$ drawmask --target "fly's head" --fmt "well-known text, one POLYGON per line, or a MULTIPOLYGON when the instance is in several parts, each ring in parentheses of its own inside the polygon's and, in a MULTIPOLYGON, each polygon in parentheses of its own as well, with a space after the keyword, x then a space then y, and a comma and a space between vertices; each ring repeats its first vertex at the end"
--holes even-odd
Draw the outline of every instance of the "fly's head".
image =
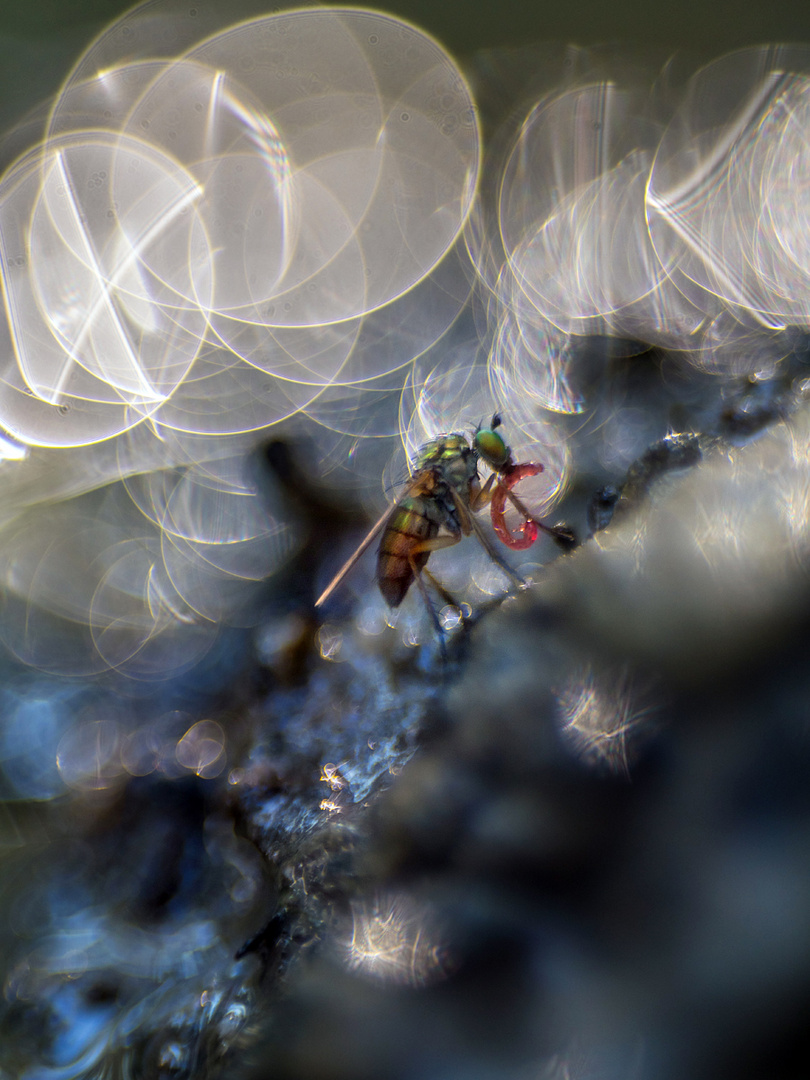
POLYGON ((511 461, 511 451, 497 428, 501 426, 501 417, 496 413, 492 418, 489 427, 484 427, 480 423, 473 436, 473 446, 478 454, 493 471, 499 472, 508 466, 511 461))

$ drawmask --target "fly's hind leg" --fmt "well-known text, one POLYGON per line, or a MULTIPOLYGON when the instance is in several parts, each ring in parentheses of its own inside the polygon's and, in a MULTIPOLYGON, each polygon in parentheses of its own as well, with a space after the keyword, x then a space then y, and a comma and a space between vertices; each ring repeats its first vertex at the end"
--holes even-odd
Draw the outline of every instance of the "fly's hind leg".
POLYGON ((422 574, 429 579, 431 585, 435 591, 441 598, 445 604, 456 608, 462 612, 462 604, 432 572, 427 567, 423 567, 422 574))
POLYGON ((427 538, 417 544, 409 555, 408 559, 416 583, 435 629, 440 645, 442 660, 447 661, 445 633, 424 579, 426 576, 435 590, 445 603, 457 608, 462 613, 461 605, 438 579, 425 567, 419 568, 415 556, 426 551, 430 552, 453 546, 462 540, 461 533, 427 538))
POLYGON ((439 642, 442 660, 447 661, 445 634, 437 613, 420 570, 412 556, 409 559, 416 583, 435 630, 439 642))

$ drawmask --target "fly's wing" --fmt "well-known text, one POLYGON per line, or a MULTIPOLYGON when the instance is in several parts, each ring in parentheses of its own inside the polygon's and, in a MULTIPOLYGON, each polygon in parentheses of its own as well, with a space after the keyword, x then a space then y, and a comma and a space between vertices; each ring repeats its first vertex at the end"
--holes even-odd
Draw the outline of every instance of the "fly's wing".
POLYGON ((315 603, 316 608, 324 604, 349 573, 361 557, 374 541, 385 525, 391 513, 392 508, 388 507, 347 561, 334 577, 315 603))

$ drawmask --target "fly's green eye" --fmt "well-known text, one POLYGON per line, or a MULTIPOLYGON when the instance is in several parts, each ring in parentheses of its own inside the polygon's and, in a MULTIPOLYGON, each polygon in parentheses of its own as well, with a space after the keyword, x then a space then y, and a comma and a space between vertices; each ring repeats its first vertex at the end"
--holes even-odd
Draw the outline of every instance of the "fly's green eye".
POLYGON ((500 468, 508 462, 510 457, 510 451, 503 438, 495 431, 491 429, 480 429, 475 433, 474 440, 475 448, 483 459, 494 468, 500 468))

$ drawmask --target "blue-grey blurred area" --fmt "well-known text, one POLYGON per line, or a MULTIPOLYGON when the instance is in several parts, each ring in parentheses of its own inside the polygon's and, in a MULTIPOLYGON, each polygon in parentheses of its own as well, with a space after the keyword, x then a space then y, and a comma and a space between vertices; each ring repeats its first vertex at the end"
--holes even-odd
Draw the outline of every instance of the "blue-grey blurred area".
POLYGON ((0 268, 0 592, 0 1080, 796 1080, 810 1051, 810 665, 810 252, 805 233, 810 154, 810 11, 797 2, 643 4, 401 3, 379 13, 291 16, 249 0, 155 0, 142 23, 117 23, 122 4, 33 2, 0 9, 0 268), (491 475, 496 498, 476 515, 482 534, 429 556, 444 593, 414 587, 394 610, 379 594, 371 526, 408 488, 409 462, 444 431, 469 443, 487 426, 504 434, 511 462, 491 475), (513 466, 529 467, 516 508, 505 494, 513 466), (143 191, 167 232, 152 249, 143 191), (113 27, 77 74, 63 81, 96 34, 113 27), (323 68, 295 63, 313 41, 324 44, 323 68), (262 104, 283 83, 276 114, 262 104), (146 235, 140 263, 126 245, 146 235), (259 18, 241 38, 229 24, 259 18))

